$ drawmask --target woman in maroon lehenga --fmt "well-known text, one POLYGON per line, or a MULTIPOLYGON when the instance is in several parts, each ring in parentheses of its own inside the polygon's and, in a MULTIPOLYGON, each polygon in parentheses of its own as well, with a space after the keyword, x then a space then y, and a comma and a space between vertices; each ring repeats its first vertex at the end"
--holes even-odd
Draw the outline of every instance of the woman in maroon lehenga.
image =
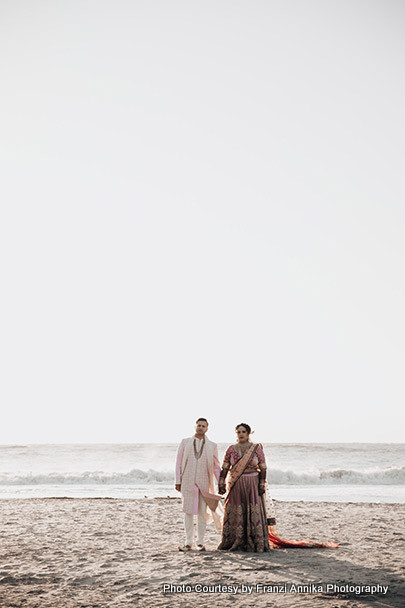
POLYGON ((221 542, 218 548, 219 550, 260 552, 269 551, 270 547, 268 533, 265 505, 261 495, 265 492, 266 464, 264 453, 261 445, 250 442, 249 437, 251 430, 249 425, 243 423, 236 427, 238 442, 228 448, 225 454, 219 481, 218 493, 223 495, 226 491, 225 480, 229 471, 228 493, 226 499, 221 542))
POLYGON ((315 542, 308 539, 299 541, 282 539, 276 532, 274 510, 266 479, 266 461, 261 444, 253 444, 249 438, 251 431, 249 424, 243 423, 236 427, 238 442, 228 448, 225 454, 218 489, 219 494, 225 494, 226 490, 225 481, 229 471, 228 493, 226 499, 221 542, 217 549, 223 550, 236 551, 262 552, 281 547, 301 547, 308 548, 315 547, 336 548, 338 544, 330 541, 323 543, 315 542))

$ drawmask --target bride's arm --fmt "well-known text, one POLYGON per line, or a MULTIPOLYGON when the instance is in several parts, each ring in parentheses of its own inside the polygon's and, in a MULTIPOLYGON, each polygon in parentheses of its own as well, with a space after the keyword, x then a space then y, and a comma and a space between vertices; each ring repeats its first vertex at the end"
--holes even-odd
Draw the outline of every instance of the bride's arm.
POLYGON ((257 450, 258 461, 259 471, 259 495, 265 494, 266 486, 267 467, 264 452, 262 448, 261 443, 257 450))
POLYGON ((259 471, 259 494, 265 494, 265 500, 267 520, 267 524, 269 527, 270 532, 274 535, 277 535, 276 528, 276 522, 274 506, 273 502, 269 493, 269 488, 266 480, 267 470, 267 466, 262 446, 258 447, 259 471))

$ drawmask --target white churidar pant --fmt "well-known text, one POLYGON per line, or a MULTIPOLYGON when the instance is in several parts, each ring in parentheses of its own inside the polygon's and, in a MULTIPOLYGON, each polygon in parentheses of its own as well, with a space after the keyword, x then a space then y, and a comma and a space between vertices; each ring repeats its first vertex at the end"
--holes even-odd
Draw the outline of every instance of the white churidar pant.
MULTIPOLYGON (((204 538, 206 530, 206 512, 207 508, 206 503, 201 493, 202 492, 198 492, 199 496, 198 508, 197 523, 197 545, 204 544, 204 538)), ((186 545, 192 545, 194 538, 194 515, 186 513, 184 515, 184 520, 186 536, 186 545)))

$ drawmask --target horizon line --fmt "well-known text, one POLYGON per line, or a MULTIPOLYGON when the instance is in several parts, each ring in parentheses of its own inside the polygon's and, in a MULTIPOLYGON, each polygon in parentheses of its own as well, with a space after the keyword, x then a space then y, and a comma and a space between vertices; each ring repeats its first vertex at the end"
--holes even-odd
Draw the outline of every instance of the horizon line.
MULTIPOLYGON (((159 445, 163 444, 172 445, 178 445, 179 441, 173 441, 167 442, 161 441, 145 442, 111 441, 82 441, 58 442, 34 442, 36 443, 27 442, 17 443, 19 442, 9 443, 4 443, 0 442, 0 446, 5 447, 9 447, 43 445, 159 445)), ((348 444, 370 444, 374 445, 379 444, 390 444, 403 445, 405 442, 395 441, 335 441, 331 442, 319 441, 289 441, 276 442, 263 440, 262 443, 271 443, 274 445, 308 445, 313 444, 317 445, 321 444, 325 445, 348 444)), ((216 440, 215 443, 229 443, 229 440, 227 441, 216 440)))

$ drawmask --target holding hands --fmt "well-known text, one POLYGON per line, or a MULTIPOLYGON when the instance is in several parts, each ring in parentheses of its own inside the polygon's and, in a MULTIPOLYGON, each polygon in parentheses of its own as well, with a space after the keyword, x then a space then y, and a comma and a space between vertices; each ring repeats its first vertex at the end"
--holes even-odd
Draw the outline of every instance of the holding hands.
POLYGON ((221 482, 221 480, 218 484, 218 492, 221 496, 222 495, 226 493, 226 486, 225 482, 221 482))

